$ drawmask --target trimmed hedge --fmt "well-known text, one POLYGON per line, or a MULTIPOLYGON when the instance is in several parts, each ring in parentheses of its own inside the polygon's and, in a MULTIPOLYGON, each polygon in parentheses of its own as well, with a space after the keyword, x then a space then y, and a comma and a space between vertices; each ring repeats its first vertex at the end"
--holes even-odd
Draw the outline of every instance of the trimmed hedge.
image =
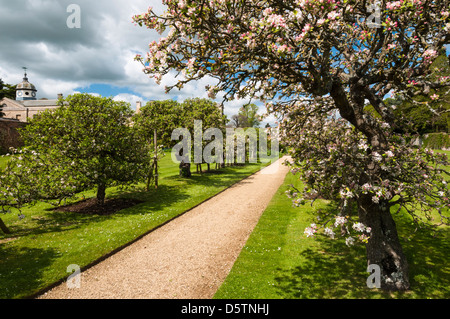
POLYGON ((450 138, 449 134, 445 133, 432 133, 424 135, 423 143, 423 147, 425 147, 433 149, 440 149, 438 150, 446 149, 450 149, 450 138))

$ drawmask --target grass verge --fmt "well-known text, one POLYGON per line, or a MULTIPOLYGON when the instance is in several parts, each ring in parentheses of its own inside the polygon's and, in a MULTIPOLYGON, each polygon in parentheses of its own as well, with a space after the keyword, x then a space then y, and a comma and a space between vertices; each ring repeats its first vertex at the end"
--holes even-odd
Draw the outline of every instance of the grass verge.
POLYGON ((6 164, 7 162, 10 158, 10 156, 4 156, 6 155, 1 156, 0 154, 0 169, 4 168, 5 166, 6 168, 6 164))

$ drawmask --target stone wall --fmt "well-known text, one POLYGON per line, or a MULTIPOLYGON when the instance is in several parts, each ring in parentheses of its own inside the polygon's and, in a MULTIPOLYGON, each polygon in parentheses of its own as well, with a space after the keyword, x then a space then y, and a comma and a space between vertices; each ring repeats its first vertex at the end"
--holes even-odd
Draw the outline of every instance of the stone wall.
POLYGON ((26 126, 27 124, 19 121, 7 119, 0 119, 0 155, 3 154, 8 153, 10 147, 17 148, 23 146, 23 145, 18 129, 26 126))

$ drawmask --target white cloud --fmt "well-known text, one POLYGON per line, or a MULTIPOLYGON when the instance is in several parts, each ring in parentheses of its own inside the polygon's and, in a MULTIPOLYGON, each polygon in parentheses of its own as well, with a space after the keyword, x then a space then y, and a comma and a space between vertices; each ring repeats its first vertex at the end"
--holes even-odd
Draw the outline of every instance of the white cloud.
POLYGON ((83 84, 80 82, 68 82, 70 81, 64 82, 60 81, 51 79, 52 80, 46 80, 42 82, 35 82, 40 84, 38 94, 38 98, 42 98, 55 99, 57 96, 57 94, 62 94, 66 96, 76 93, 75 90, 76 88, 81 86, 83 84))
POLYGON ((113 100, 116 101, 122 101, 126 102, 130 104, 132 109, 136 109, 136 104, 138 101, 142 102, 142 105, 145 105, 145 101, 139 96, 131 94, 126 93, 122 93, 113 97, 113 100))
MULTIPOLYGON (((91 93, 85 93, 87 94, 95 97, 99 97, 102 96, 98 93, 95 93, 89 92, 91 93)), ((75 91, 71 94, 79 94, 83 92, 77 91, 75 91)))

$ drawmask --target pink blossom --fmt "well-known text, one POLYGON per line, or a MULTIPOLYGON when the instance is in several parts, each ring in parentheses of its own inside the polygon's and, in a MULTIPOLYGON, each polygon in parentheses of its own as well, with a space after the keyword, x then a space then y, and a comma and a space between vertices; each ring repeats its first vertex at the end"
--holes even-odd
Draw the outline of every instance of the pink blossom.
POLYGON ((388 44, 388 48, 389 50, 392 49, 396 48, 396 44, 388 44))
POLYGON ((400 8, 401 7, 401 3, 400 1, 397 1, 393 2, 387 2, 386 4, 386 8, 390 10, 395 10, 400 8))
POLYGON ((436 50, 428 49, 423 53, 423 57, 426 59, 431 59, 437 56, 437 52, 436 50))
POLYGON ((359 232, 364 232, 366 227, 365 226, 364 224, 357 222, 359 223, 354 223, 352 227, 355 230, 359 232))
POLYGON ((339 18, 340 14, 338 12, 334 11, 333 11, 329 13, 328 13, 327 17, 329 18, 327 19, 334 20, 336 19, 339 18))
POLYGON ((346 244, 347 246, 351 246, 354 245, 355 241, 356 240, 352 237, 348 237, 347 239, 346 237, 346 244))
POLYGON ((390 151, 388 151, 385 153, 389 158, 394 157, 394 153, 393 152, 389 150, 390 151))
POLYGON ((347 219, 345 217, 341 216, 337 216, 335 219, 335 221, 334 226, 337 227, 340 225, 342 225, 346 223, 347 221, 347 219))
POLYGON ((305 233, 307 237, 313 237, 316 232, 317 232, 317 228, 316 224, 311 224, 310 227, 307 227, 304 232, 304 235, 305 233))
POLYGON ((335 234, 332 229, 327 227, 327 228, 324 229, 325 236, 326 235, 330 237, 330 238, 334 239, 335 234))

